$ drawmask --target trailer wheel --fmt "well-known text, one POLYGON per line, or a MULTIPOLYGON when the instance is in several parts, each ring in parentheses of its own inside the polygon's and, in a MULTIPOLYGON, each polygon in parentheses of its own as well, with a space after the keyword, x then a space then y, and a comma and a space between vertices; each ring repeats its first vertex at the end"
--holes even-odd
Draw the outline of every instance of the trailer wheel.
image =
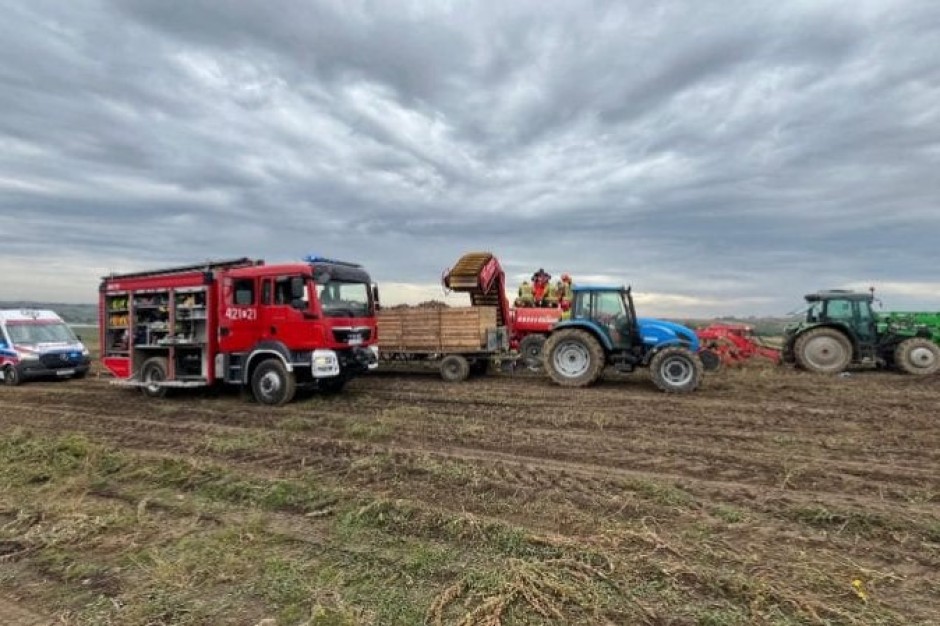
POLYGON ((657 388, 668 393, 688 393, 694 391, 700 384, 704 368, 701 359, 695 354, 684 348, 676 346, 662 349, 653 357, 650 363, 650 370, 651 378, 657 388))
POLYGON ((915 375, 930 375, 940 371, 940 347, 928 339, 920 337, 915 337, 903 341, 896 348, 894 354, 894 362, 897 368, 908 374, 915 375))
POLYGON ((545 344, 543 355, 543 363, 551 379, 557 384, 568 387, 584 387, 592 384, 598 379, 606 364, 606 357, 602 347, 593 335, 578 329, 564 329, 551 334, 545 344))
POLYGON ((852 347, 845 335, 837 330, 827 327, 819 327, 807 331, 798 337, 794 344, 794 355, 797 365, 803 369, 816 373, 827 374, 836 374, 845 370, 851 362, 852 356, 852 347))
POLYGON ((145 361, 142 367, 140 376, 141 380, 144 384, 142 391, 146 396, 154 398, 161 398, 166 396, 168 388, 159 384, 166 381, 168 368, 166 357, 152 357, 145 361))
POLYGON ((4 376, 3 381, 7 386, 18 386, 23 381, 18 371, 14 365, 7 365, 3 371, 4 376))
POLYGON ((441 376, 445 382, 461 382, 468 378, 470 371, 470 367, 466 358, 460 355, 448 355, 441 361, 440 370, 441 376))
POLYGON ((542 370, 542 357, 544 348, 546 341, 546 336, 539 334, 530 334, 523 338, 519 345, 519 351, 525 365, 529 370, 538 371, 542 370))
POLYGON ((273 406, 279 406, 290 402, 294 397, 296 390, 296 382, 292 373, 288 372, 284 364, 278 359, 265 359, 254 370, 251 377, 251 389, 254 397, 258 403, 273 406))

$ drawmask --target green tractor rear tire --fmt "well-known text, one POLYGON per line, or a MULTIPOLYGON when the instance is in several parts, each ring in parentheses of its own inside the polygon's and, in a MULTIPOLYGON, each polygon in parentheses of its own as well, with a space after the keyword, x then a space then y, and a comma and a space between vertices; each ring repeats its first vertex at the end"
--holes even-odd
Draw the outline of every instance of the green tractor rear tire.
POLYGON ((801 368, 811 372, 823 374, 837 374, 842 372, 850 365, 852 358, 852 347, 847 337, 836 329, 828 327, 818 327, 805 332, 797 338, 794 344, 794 355, 797 365, 801 368))
POLYGON ((585 331, 577 329, 564 329, 551 334, 544 346, 543 355, 544 366, 550 377, 556 384, 567 387, 585 387, 594 383, 600 376, 606 364, 606 356, 604 350, 595 337, 585 331))
POLYGON ((665 348, 656 353, 650 362, 650 373, 652 381, 661 390, 668 393, 688 393, 697 389, 701 382, 704 368, 700 357, 685 348, 676 346, 665 348))
POLYGON ((895 366, 900 370, 910 375, 930 375, 940 371, 940 347, 927 338, 915 337, 903 341, 895 348, 894 357, 895 366))

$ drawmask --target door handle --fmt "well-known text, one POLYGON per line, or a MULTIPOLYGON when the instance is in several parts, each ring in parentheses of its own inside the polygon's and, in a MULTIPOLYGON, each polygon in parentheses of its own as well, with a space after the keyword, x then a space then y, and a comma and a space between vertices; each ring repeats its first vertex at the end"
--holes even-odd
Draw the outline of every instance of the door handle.
POLYGON ((220 327, 219 333, 221 337, 225 337, 229 335, 230 333, 230 329, 226 327, 222 327, 221 329, 220 327))

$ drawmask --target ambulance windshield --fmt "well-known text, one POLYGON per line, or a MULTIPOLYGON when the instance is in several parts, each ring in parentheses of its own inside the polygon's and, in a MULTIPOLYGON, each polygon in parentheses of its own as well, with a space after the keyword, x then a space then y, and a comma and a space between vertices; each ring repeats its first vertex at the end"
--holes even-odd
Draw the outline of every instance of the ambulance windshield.
POLYGON ((61 322, 37 322, 33 321, 25 322, 10 321, 6 326, 11 340, 15 345, 23 344, 32 345, 44 343, 75 343, 77 339, 71 329, 65 324, 61 322))

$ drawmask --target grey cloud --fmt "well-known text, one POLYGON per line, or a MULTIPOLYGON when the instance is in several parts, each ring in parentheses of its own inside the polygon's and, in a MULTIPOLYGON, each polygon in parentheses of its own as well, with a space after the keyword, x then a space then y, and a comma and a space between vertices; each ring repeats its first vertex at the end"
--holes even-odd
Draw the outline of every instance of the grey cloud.
MULTIPOLYGON (((1 254, 13 262, 63 249, 97 267, 158 264, 246 254, 284 260, 312 251, 361 260, 380 281, 432 283, 464 250, 493 249, 513 275, 526 275, 529 265, 620 279, 641 289, 728 301, 718 312, 780 312, 809 289, 874 280, 893 283, 933 281, 940 183, 934 181, 940 154, 940 67, 935 54, 940 8, 927 1, 841 3, 609 2, 273 2, 150 1, 0 3, 0 175, 0 228, 11 242, 1 254)), ((903 301, 937 308, 937 301, 903 301)))

